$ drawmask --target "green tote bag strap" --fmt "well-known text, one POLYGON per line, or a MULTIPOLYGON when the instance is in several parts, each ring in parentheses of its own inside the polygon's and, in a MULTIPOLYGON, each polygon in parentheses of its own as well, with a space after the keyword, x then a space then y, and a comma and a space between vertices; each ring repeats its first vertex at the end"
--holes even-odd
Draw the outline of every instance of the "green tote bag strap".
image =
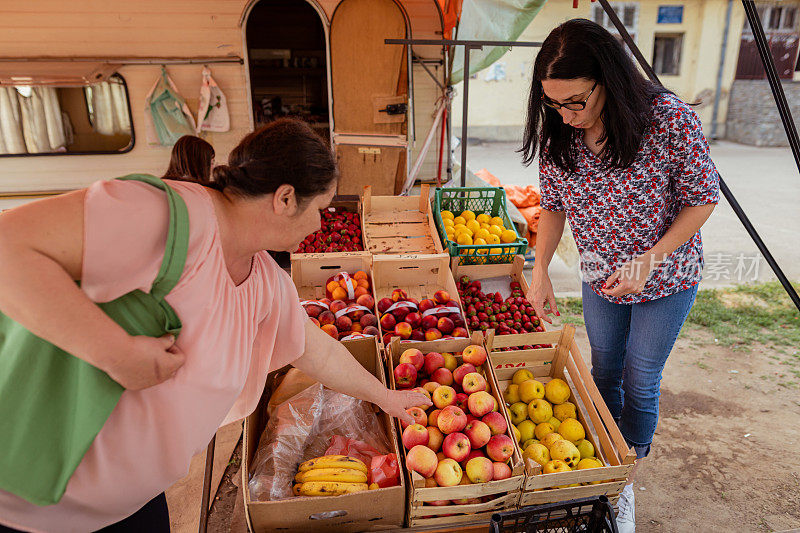
POLYGON ((187 207, 180 195, 176 192, 161 179, 151 175, 143 174, 131 174, 116 179, 123 180, 140 181, 151 185, 165 191, 167 195, 170 217, 164 257, 159 271, 153 283, 150 294, 158 300, 163 300, 168 293, 175 287, 179 280, 184 268, 188 251, 189 233, 189 219, 187 207))

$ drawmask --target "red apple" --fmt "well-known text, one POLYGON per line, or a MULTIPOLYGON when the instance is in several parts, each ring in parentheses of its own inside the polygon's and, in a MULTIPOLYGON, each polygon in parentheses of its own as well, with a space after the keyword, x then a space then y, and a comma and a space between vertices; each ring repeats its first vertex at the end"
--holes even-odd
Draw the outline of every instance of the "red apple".
POLYGON ((465 463, 472 459, 476 457, 486 457, 485 453, 481 450, 473 448, 470 453, 464 461, 464 463, 465 463))
POLYGON ((465 393, 470 394, 481 391, 485 391, 487 388, 487 383, 484 377, 479 372, 473 372, 464 376, 463 380, 461 384, 465 393))
POLYGON ((450 405, 442 409, 437 418, 437 425, 443 433, 448 434, 461 431, 466 425, 466 416, 462 410, 454 405, 450 405))
POLYGON ((426 446, 422 445, 415 446, 407 453, 406 466, 410 469, 415 471, 424 477, 429 478, 435 474, 438 464, 436 453, 426 446))
POLYGON ((435 452, 439 452, 442 446, 445 437, 443 433, 437 427, 433 426, 429 426, 425 429, 427 429, 429 436, 428 442, 427 446, 435 452))
POLYGON ((468 363, 464 363, 458 367, 453 371, 453 378, 456 383, 463 384, 463 379, 467 374, 476 372, 476 369, 474 365, 468 363))
POLYGON ((443 453, 449 458, 459 462, 465 459, 469 454, 471 450, 471 446, 469 438, 465 434, 458 432, 454 432, 447 435, 444 439, 442 447, 443 453))
POLYGON ((432 399, 433 392, 441 385, 437 382, 433 381, 429 381, 427 382, 422 384, 423 388, 428 391, 432 399))
POLYGON ((467 405, 468 395, 462 392, 456 394, 456 398, 455 405, 462 409, 466 414, 468 409, 467 405))
POLYGON ((408 297, 406 291, 402 290, 404 289, 394 289, 391 294, 391 300, 394 302, 405 301, 408 297))
POLYGON ((492 395, 485 391, 480 391, 469 395, 468 400, 468 407, 470 412, 474 415, 479 418, 492 411, 493 411, 496 405, 496 401, 492 395))
POLYGON ((427 375, 432 376, 437 369, 444 367, 444 357, 440 353, 436 352, 430 352, 424 356, 424 370, 427 375))
POLYGON ((482 421, 490 428, 492 435, 505 434, 508 428, 506 419, 500 412, 492 411, 483 416, 482 421))
POLYGON ((413 364, 405 363, 401 363, 394 369, 395 382, 399 388, 410 388, 414 386, 417 378, 417 371, 413 364))
POLYGON ((460 338, 467 338, 468 336, 468 331, 463 327, 455 327, 452 332, 451 334, 453 337, 460 338))
POLYGON ((425 357, 420 350, 411 348, 404 351, 401 355, 399 359, 399 363, 409 363, 414 365, 417 371, 421 370, 425 362, 425 357))
POLYGON ((442 409, 455 403, 455 390, 449 386, 441 385, 432 393, 432 401, 437 408, 442 409))
MULTIPOLYGON (((427 415, 423 409, 419 407, 413 407, 405 410, 414 418, 414 423, 424 426, 427 426, 428 419, 427 415)), ((404 429, 411 424, 401 423, 402 429, 404 429)))
POLYGON ((412 331, 411 338, 409 338, 413 341, 425 341, 425 337, 423 332, 418 329, 416 329, 412 331))
POLYGON ((503 462, 493 462, 493 480, 499 480, 506 479, 510 478, 512 474, 512 470, 509 465, 503 462))
POLYGON ((504 435, 496 435, 492 436, 486 446, 486 452, 489 458, 493 460, 493 461, 504 462, 513 454, 514 446, 513 440, 508 435, 502 434, 504 435))
POLYGON ((428 310, 433 308, 437 305, 436 304, 433 300, 429 299, 424 299, 419 302, 419 306, 418 306, 420 314, 421 313, 423 313, 428 310))
POLYGON ((434 409, 428 416, 428 425, 438 427, 438 422, 437 424, 439 414, 441 413, 441 409, 434 409))
POLYGON ((491 431, 487 424, 481 421, 475 421, 467 424, 464 430, 464 434, 468 437, 473 448, 480 448, 486 445, 492 436, 491 431))
POLYGON ((464 351, 462 357, 463 361, 474 365, 477 367, 482 365, 486 361, 487 355, 486 350, 482 346, 474 345, 469 345, 464 351))
POLYGON ((382 314, 386 312, 387 309, 393 305, 393 303, 391 299, 387 298, 383 298, 379 300, 377 304, 377 308, 378 312, 382 314))
POLYGON ((443 385, 451 386, 453 383, 453 376, 451 372, 445 368, 441 367, 436 370, 431 376, 431 379, 443 385))
POLYGON ((412 328, 417 328, 420 326, 422 318, 419 313, 415 312, 411 312, 406 315, 404 320, 412 326, 412 328))

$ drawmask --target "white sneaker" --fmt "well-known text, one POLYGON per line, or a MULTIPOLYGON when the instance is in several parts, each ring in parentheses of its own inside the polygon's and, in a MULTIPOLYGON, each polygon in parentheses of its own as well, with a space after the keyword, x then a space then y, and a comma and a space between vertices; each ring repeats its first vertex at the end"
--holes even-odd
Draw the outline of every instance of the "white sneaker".
POLYGON ((620 495, 617 505, 617 511, 616 522, 619 533, 635 533, 635 498, 632 483, 625 486, 620 495))

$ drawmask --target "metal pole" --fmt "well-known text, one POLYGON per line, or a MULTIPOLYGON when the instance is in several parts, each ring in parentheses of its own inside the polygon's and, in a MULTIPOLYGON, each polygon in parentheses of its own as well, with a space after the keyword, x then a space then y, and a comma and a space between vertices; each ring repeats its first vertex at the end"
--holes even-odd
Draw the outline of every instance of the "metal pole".
POLYGON ((462 112, 461 147, 461 165, 460 174, 461 172, 460 185, 462 188, 466 186, 467 137, 469 81, 470 76, 469 69, 471 46, 468 44, 464 46, 464 72, 463 76, 464 84, 462 112))
MULTIPOLYGON (((756 230, 732 193, 720 175, 720 190, 749 234, 793 302, 800 311, 800 298, 756 230)), ((638 48, 610 5, 607 0, 598 0, 628 46, 652 82, 662 86, 660 81, 652 68, 642 55, 638 48)), ((756 14, 755 20, 761 29, 761 24, 756 14)), ((752 0, 742 0, 745 4, 749 1, 752 5, 752 0)))
POLYGON ((771 88, 797 167, 800 172, 800 140, 778 73, 764 33, 762 24, 759 17, 753 0, 742 0, 743 5, 771 88))
POLYGON ((717 79, 716 85, 715 98, 712 115, 712 123, 711 138, 716 140, 718 127, 718 114, 722 89, 722 81, 724 70, 725 58, 732 11, 733 0, 728 0, 725 24, 721 48, 717 79))

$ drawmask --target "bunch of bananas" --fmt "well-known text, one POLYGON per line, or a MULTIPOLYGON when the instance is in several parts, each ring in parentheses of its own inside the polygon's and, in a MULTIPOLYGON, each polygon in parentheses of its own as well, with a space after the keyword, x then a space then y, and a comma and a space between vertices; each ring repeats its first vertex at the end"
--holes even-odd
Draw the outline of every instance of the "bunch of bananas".
POLYGON ((309 460, 301 464, 295 477, 295 482, 292 493, 296 496, 335 496, 368 490, 367 479, 367 466, 361 461, 352 457, 341 455, 328 455, 309 460))

